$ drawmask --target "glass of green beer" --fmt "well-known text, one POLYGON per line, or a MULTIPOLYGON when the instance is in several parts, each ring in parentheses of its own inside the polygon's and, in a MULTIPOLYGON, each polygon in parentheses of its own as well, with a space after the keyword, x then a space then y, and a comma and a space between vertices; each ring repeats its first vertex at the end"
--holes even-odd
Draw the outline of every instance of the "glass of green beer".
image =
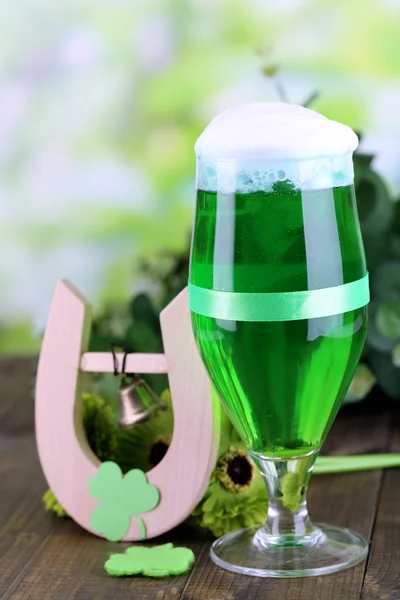
POLYGON ((351 129, 302 107, 280 103, 250 103, 225 111, 211 122, 196 143, 197 167, 197 202, 192 241, 189 283, 189 300, 196 343, 209 376, 229 416, 265 480, 269 498, 266 524, 260 528, 243 529, 223 536, 212 545, 211 558, 219 565, 231 571, 265 577, 288 577, 327 574, 354 565, 366 556, 367 544, 361 536, 345 528, 312 524, 307 512, 306 492, 315 461, 354 374, 365 341, 369 295, 368 279, 354 193, 352 154, 359 140, 351 129))

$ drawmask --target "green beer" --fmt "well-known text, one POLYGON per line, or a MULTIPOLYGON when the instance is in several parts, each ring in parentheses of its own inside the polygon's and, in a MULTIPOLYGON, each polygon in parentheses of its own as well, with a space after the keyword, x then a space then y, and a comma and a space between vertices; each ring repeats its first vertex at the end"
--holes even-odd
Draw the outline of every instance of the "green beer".
POLYGON ((351 129, 302 107, 281 103, 250 103, 231 108, 214 118, 196 142, 197 172, 197 201, 192 243, 188 292, 195 339, 208 374, 269 489, 266 525, 246 528, 226 534, 213 543, 210 554, 216 564, 234 572, 264 577, 309 576, 331 573, 360 562, 368 553, 368 545, 362 537, 348 529, 326 525, 313 525, 307 513, 306 492, 315 460, 353 376, 365 339, 369 294, 367 273, 354 193, 352 154, 359 140, 351 129))
MULTIPOLYGON (((320 447, 349 385, 363 347, 366 330, 366 311, 364 307, 343 314, 313 319, 281 322, 247 322, 222 320, 192 313, 194 333, 204 364, 234 424, 249 450, 254 453, 272 457, 286 457, 302 455, 320 447)), ((235 193, 226 194, 198 189, 190 275, 190 282, 203 288, 237 292, 287 292, 309 290, 310 274, 314 274, 313 289, 351 282, 364 276, 366 272, 364 256, 360 251, 361 243, 354 192, 351 185, 326 189, 303 191, 296 189, 287 181, 273 183, 271 192, 235 193)))

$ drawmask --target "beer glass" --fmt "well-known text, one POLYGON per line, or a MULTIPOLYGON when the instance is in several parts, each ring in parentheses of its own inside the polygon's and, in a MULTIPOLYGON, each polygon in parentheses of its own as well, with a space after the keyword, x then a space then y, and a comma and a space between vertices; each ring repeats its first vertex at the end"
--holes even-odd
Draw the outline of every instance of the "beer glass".
POLYGON ((369 295, 368 280, 353 185, 352 153, 358 141, 350 129, 303 108, 277 103, 256 103, 232 109, 214 119, 197 142, 197 202, 192 241, 189 283, 189 299, 194 334, 205 368, 229 416, 265 480, 269 498, 266 524, 260 528, 243 529, 223 536, 212 545, 211 557, 218 565, 235 572, 268 577, 304 576, 331 573, 355 564, 366 556, 367 544, 361 536, 345 528, 312 524, 307 512, 306 493, 313 466, 357 366, 365 340, 369 295))

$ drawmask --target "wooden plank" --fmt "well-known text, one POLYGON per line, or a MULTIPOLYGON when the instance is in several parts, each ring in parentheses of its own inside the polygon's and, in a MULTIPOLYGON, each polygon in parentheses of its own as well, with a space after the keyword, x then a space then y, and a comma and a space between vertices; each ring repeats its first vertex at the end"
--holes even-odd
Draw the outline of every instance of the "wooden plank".
MULTIPOLYGON (((51 600, 78 598, 83 599, 136 598, 146 600, 157 598, 168 600, 179 598, 189 575, 162 580, 140 579, 113 579, 104 572, 103 565, 109 553, 123 550, 125 546, 106 542, 86 533, 70 520, 59 519, 45 512, 40 499, 46 487, 38 462, 33 435, 7 439, 1 446, 0 476, 1 486, 0 521, 0 598, 51 600)), ((198 558, 204 545, 203 539, 199 538, 193 541, 192 533, 186 527, 169 534, 156 542, 169 541, 191 547, 198 558)))
MULTIPOLYGON (((0 361, 0 404, 9 428, 0 428, 0 480, 1 484, 0 505, 0 599, 67 600, 74 598, 82 600, 132 598, 147 600, 174 600, 180 597, 189 575, 162 580, 142 579, 115 579, 108 576, 102 568, 109 553, 123 550, 125 546, 106 542, 86 533, 71 520, 58 519, 54 516, 45 512, 41 502, 41 497, 47 486, 41 471, 37 455, 33 430, 33 403, 31 395, 35 361, 0 361)), ((203 538, 194 536, 188 528, 182 527, 155 541, 160 542, 169 541, 192 548, 199 559, 205 543, 203 538)))
POLYGON ((0 535, 3 528, 17 509, 28 503, 25 491, 32 485, 43 481, 38 478, 38 464, 33 436, 33 383, 36 360, 26 359, 8 359, 0 358, 0 507, 0 535), (16 506, 17 499, 21 501, 20 506, 16 506))
POLYGON ((43 540, 50 531, 52 526, 41 504, 40 500, 45 488, 45 483, 40 471, 36 453, 33 435, 6 439, 0 438, 1 453, 0 468, 1 493, 0 508, 0 598, 4 594, 23 568, 40 546, 43 540))
MULTIPOLYGON (((107 575, 103 566, 110 552, 121 552, 126 548, 126 544, 112 544, 86 533, 70 520, 61 520, 53 524, 52 533, 44 540, 37 553, 21 571, 7 591, 1 598, 17 600, 35 599, 40 600, 69 600, 73 598, 85 600, 104 600, 124 598, 146 600, 176 600, 180 597, 188 578, 189 574, 161 579, 141 578, 113 578, 107 575)), ((193 549, 198 560, 205 544, 201 539, 194 541, 187 538, 187 528, 183 528, 153 542, 160 543, 173 540, 176 545, 184 545, 193 549)))
POLYGON ((34 431, 34 425, 33 400, 34 396, 34 381, 37 364, 37 358, 22 357, 20 358, 7 358, 1 357, 0 362, 0 435, 7 437, 24 435, 34 431))
MULTIPOLYGON (((364 583, 362 600, 399 600, 400 594, 400 469, 391 469, 384 472, 382 490, 379 502, 370 555, 364 583)), ((393 416, 390 450, 394 452, 400 452, 400 415, 397 411, 393 416)))
MULTIPOLYGON (((337 600, 341 598, 353 600, 360 597, 365 565, 326 577, 297 580, 266 580, 235 575, 214 566, 208 558, 209 543, 195 536, 188 528, 183 527, 154 541, 171 541, 194 548, 197 560, 196 566, 190 575, 163 580, 137 579, 113 579, 104 574, 103 565, 109 552, 123 548, 88 535, 71 521, 58 519, 44 512, 40 500, 45 486, 36 455, 33 436, 33 403, 31 399, 35 361, 0 360, 0 479, 1 483, 0 506, 0 599, 61 600, 96 600, 133 598, 139 600, 175 600, 179 598, 190 600, 261 600, 270 598, 297 600, 337 600)), ((314 519, 350 526, 369 538, 374 518, 381 474, 377 472, 314 477, 309 494, 310 511, 314 519)), ((391 561, 385 554, 392 551, 397 557, 400 520, 396 515, 399 500, 397 471, 393 471, 396 480, 386 482, 382 495, 376 531, 384 524, 381 541, 374 539, 373 550, 377 558, 375 574, 372 554, 364 591, 364 600, 399 598, 395 569, 395 558, 391 561), (376 584, 385 563, 391 564, 391 583, 383 577, 376 584)), ((374 452, 386 449, 388 434, 388 415, 357 416, 357 407, 345 409, 335 424, 325 446, 331 453, 374 452)), ((399 450, 400 442, 394 438, 392 448, 399 450)))
POLYGON ((383 407, 387 406, 384 399, 378 393, 370 399, 360 404, 351 404, 343 407, 333 425, 323 446, 321 454, 337 455, 378 453, 385 449, 385 444, 382 440, 382 428, 385 427, 386 442, 388 445, 389 427, 388 420, 389 418, 388 409, 383 407))
POLYGON ((50 523, 39 501, 46 486, 39 466, 34 439, 33 397, 34 381, 37 360, 26 358, 10 359, 0 358, 0 365, 0 578, 0 597, 4 594, 23 568, 37 550, 49 529, 50 523))
MULTIPOLYGON (((237 575, 216 567, 205 552, 192 573, 182 596, 182 600, 199 600, 203 599, 222 600, 267 600, 271 598, 282 600, 337 600, 341 598, 348 600, 359 600, 361 592, 365 569, 365 561, 352 569, 324 577, 284 580, 263 579, 237 575)), ((381 471, 362 472, 337 475, 315 476, 312 481, 309 494, 309 503, 310 513, 315 522, 327 522, 352 528, 369 539, 372 531, 381 479, 381 471)), ((335 422, 327 446, 339 450, 335 440, 341 437, 342 448, 346 451, 355 445, 353 438, 358 437, 362 427, 373 428, 375 437, 366 444, 364 451, 384 450, 387 444, 389 428, 387 414, 375 415, 371 418, 373 424, 352 410, 346 411, 335 422)))

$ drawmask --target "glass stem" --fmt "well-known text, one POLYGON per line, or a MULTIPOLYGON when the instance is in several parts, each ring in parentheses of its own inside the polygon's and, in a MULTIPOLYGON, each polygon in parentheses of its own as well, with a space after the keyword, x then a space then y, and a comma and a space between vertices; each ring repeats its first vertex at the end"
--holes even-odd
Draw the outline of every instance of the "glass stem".
POLYGON ((318 452, 310 455, 288 459, 278 460, 263 457, 258 455, 255 460, 267 485, 269 502, 268 507, 268 514, 266 523, 257 533, 258 540, 264 545, 297 545, 314 544, 321 534, 320 530, 313 526, 308 514, 306 496, 308 485, 318 452))

